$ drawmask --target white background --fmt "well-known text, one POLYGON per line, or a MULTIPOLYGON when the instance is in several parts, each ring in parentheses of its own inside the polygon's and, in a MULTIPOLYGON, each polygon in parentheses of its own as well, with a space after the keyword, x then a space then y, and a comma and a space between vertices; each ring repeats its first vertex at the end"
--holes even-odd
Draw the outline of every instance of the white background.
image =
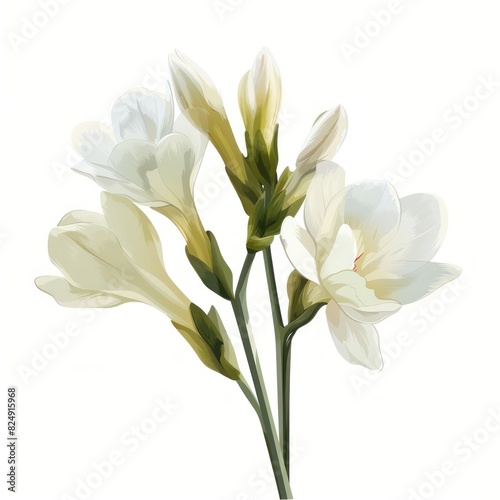
MULTIPOLYGON (((144 305, 132 304, 109 310, 80 312, 62 308, 32 285, 37 275, 57 273, 47 257, 47 232, 71 209, 99 210, 99 187, 60 166, 72 164, 71 131, 80 121, 106 119, 114 99, 130 88, 143 85, 162 90, 168 54, 177 47, 202 65, 219 86, 239 141, 243 131, 236 98, 238 81, 262 46, 269 46, 280 66, 285 94, 280 138, 281 166, 292 165, 313 120, 321 112, 342 102, 349 116, 349 134, 336 160, 346 168, 348 181, 385 177, 416 149, 415 141, 430 138, 435 127, 443 129, 447 138, 411 172, 394 181, 401 195, 428 191, 441 195, 449 211, 449 234, 436 260, 460 265, 464 270, 455 287, 440 291, 378 325, 387 367, 372 378, 361 368, 349 365, 336 353, 322 310, 313 323, 299 333, 294 344, 292 430, 295 446, 291 480, 296 499, 407 500, 413 488, 425 498, 494 500, 499 498, 500 433, 488 415, 500 412, 500 340, 498 324, 498 187, 500 116, 500 86, 479 104, 472 98, 481 78, 500 82, 498 4, 492 0, 404 0, 383 28, 372 22, 374 13, 389 8, 386 0, 296 2, 256 0, 189 1, 120 0, 70 0, 29 39, 19 42, 23 25, 42 11, 37 0, 14 1, 2 19, 2 156, 1 184, 2 390, 0 421, 6 420, 6 385, 19 386, 19 452, 18 500, 75 498, 77 479, 86 480, 96 463, 118 450, 125 459, 90 497, 98 499, 277 499, 272 479, 267 478, 268 458, 258 422, 236 385, 204 367, 165 317, 144 305), (133 453, 120 437, 153 415, 157 397, 168 398, 177 408, 133 453), (77 334, 44 366, 39 353, 53 354, 51 335, 74 327, 77 334), (448 460, 454 472, 440 480, 440 488, 425 483, 448 460), (360 30, 371 32, 365 47, 346 58, 342 43, 363 43, 360 30), (465 99, 470 110, 468 118, 453 118, 465 99), (23 377, 19 371, 34 364, 37 370, 23 377)), ((246 220, 214 151, 208 152, 198 183, 199 210, 207 228, 213 230, 235 273, 244 259, 246 220)), ((225 301, 210 296, 186 262, 183 240, 167 221, 148 212, 163 238, 167 269, 191 299, 205 308, 216 303, 234 339, 237 331, 225 301)), ((273 335, 260 259, 250 284, 252 320, 272 394, 273 335)), ((277 241, 274 253, 282 291, 290 267, 277 241)), ((8 495, 3 479, 0 496, 8 495)))

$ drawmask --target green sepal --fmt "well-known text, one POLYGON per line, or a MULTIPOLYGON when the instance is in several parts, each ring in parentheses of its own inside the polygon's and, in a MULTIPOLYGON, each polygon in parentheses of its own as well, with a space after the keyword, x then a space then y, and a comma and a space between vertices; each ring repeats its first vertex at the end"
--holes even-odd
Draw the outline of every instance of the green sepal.
POLYGON ((312 314, 313 315, 324 305, 328 303, 331 299, 321 286, 309 280, 301 275, 297 270, 293 270, 288 278, 287 287, 287 291, 289 300, 288 317, 290 323, 301 317, 306 318, 312 314))
POLYGON ((199 307, 192 302, 189 307, 192 318, 197 331, 211 355, 211 363, 204 361, 206 365, 233 380, 237 380, 240 375, 238 367, 232 364, 231 356, 227 356, 228 347, 234 356, 234 351, 221 320, 215 308, 211 308, 208 315, 199 307))
POLYGON ((187 245, 186 248, 186 255, 191 265, 205 285, 211 290, 227 300, 231 300, 234 298, 233 289, 233 278, 231 270, 225 261, 222 255, 215 236, 209 230, 206 233, 209 239, 211 252, 212 264, 212 268, 206 263, 189 253, 187 245))
POLYGON ((208 317, 216 327, 223 342, 222 351, 223 349, 223 354, 220 360, 221 364, 228 374, 229 378, 236 380, 240 377, 240 373, 234 348, 220 316, 218 312, 213 305, 208 312, 208 317))
POLYGON ((289 276, 287 283, 287 290, 289 302, 288 313, 288 320, 291 322, 303 313, 305 309, 302 302, 302 295, 308 280, 300 274, 297 270, 293 270, 289 276))
POLYGON ((254 211, 250 216, 248 225, 247 242, 247 247, 249 250, 258 251, 265 249, 271 244, 275 236, 279 234, 284 219, 288 214, 287 210, 283 210, 283 206, 286 194, 284 190, 273 196, 267 205, 265 192, 261 197, 255 206, 254 211))
MULTIPOLYGON (((242 204, 244 210, 247 215, 251 214, 257 201, 258 201, 261 191, 260 184, 255 181, 252 186, 247 185, 247 184, 238 178, 231 170, 226 167, 226 172, 242 204)), ((245 162, 246 165, 246 159, 245 162)))
POLYGON ((246 165, 252 176, 258 180, 261 185, 268 186, 273 190, 276 185, 277 181, 278 151, 277 146, 278 126, 276 126, 273 137, 273 141, 269 149, 262 133, 259 129, 256 133, 254 137, 250 137, 249 133, 245 131, 245 139, 247 151, 247 156, 245 160, 246 165))

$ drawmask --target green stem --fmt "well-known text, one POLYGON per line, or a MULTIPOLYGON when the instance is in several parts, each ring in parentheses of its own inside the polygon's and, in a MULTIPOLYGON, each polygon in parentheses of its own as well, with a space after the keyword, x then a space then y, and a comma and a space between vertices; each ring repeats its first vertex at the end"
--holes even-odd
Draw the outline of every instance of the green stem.
POLYGON ((286 469, 280 447, 279 439, 277 435, 264 381, 256 349, 247 325, 246 294, 246 286, 250 270, 255 257, 255 253, 249 252, 245 260, 236 289, 235 297, 231 302, 242 340, 245 352, 248 362, 261 414, 261 423, 273 470, 279 494, 281 499, 289 499, 293 498, 286 469))
POLYGON ((261 422, 262 422, 262 416, 259 404, 256 397, 254 393, 245 379, 241 374, 241 378, 237 380, 238 385, 249 402, 254 409, 261 422))
POLYGON ((267 247, 263 252, 272 313, 275 333, 276 353, 277 383, 278 404, 279 418, 279 432, 281 447, 287 473, 290 474, 289 457, 289 420, 290 374, 289 349, 286 345, 286 339, 276 282, 271 248, 267 247))

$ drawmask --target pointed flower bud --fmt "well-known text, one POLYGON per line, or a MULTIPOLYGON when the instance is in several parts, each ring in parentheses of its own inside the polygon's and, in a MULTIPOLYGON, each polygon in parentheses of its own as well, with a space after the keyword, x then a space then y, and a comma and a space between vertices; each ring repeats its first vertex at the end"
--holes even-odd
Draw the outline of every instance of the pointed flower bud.
POLYGON ((238 94, 240 111, 247 131, 252 142, 253 142, 259 130, 262 134, 269 149, 272 144, 281 104, 281 79, 278 67, 270 51, 263 48, 256 58, 251 70, 244 74, 240 82, 238 94))

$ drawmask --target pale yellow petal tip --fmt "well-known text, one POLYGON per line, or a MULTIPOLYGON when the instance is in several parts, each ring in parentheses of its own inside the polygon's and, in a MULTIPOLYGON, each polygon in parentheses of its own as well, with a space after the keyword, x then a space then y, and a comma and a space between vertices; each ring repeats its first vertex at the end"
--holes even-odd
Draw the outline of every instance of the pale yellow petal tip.
POLYGON ((42 276, 35 278, 34 283, 37 288, 43 292, 47 293, 44 287, 44 285, 53 277, 47 276, 42 276))

